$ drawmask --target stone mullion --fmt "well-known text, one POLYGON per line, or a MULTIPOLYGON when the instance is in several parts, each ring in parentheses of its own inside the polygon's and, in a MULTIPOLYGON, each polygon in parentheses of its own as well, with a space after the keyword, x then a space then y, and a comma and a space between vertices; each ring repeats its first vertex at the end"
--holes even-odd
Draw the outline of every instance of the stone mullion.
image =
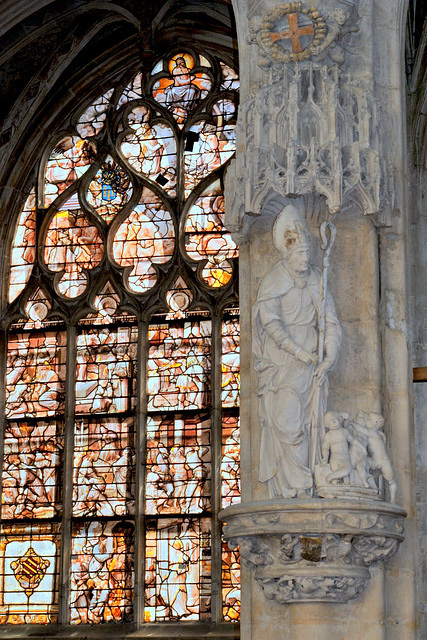
POLYGON ((137 404, 135 426, 135 447, 136 451, 135 462, 135 567, 135 622, 139 625, 143 623, 144 619, 145 577, 145 499, 146 461, 146 433, 147 411, 147 393, 146 380, 148 349, 148 323, 141 321, 138 326, 138 352, 137 361, 138 365, 137 378, 137 404))
POLYGON ((63 469, 63 490, 62 501, 63 507, 61 533, 60 585, 59 620, 60 624, 68 624, 70 613, 70 586, 71 564, 72 534, 72 511, 73 489, 75 405, 75 381, 77 354, 77 326, 69 326, 67 334, 66 367, 65 400, 64 432, 63 469))
POLYGON ((221 452, 222 430, 221 395, 221 363, 222 347, 221 340, 222 318, 214 313, 212 320, 212 353, 211 386, 212 409, 211 418, 211 491, 212 525, 211 554, 212 622, 219 623, 222 619, 222 601, 221 580, 222 558, 221 531, 221 524, 218 518, 218 514, 221 509, 221 452))

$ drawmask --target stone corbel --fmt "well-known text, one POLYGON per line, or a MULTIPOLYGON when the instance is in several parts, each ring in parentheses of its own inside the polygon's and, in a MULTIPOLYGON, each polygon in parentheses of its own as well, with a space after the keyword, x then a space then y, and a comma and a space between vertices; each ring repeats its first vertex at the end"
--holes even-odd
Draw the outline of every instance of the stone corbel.
POLYGON ((395 554, 404 538, 403 523, 407 512, 394 504, 382 502, 324 499, 288 500, 276 499, 231 506, 219 513, 219 518, 226 524, 224 534, 230 548, 239 547, 243 561, 253 569, 255 578, 262 589, 266 598, 281 603, 304 602, 332 602, 345 603, 363 593, 370 580, 370 567, 380 561, 390 558, 395 554))

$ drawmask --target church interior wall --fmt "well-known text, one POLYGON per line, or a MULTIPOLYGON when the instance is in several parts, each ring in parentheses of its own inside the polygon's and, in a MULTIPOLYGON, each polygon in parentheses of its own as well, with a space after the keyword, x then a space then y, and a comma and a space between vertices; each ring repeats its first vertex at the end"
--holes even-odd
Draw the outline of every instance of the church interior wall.
MULTIPOLYGON (((427 367, 427 361, 427 169, 427 118, 426 114, 427 96, 427 21, 422 25, 422 15, 409 16, 408 23, 407 53, 408 69, 408 123, 409 141, 408 156, 411 211, 408 239, 411 250, 411 290, 410 294, 411 320, 412 356, 414 367, 427 367)), ((419 530, 419 553, 417 605, 420 624, 420 637, 427 635, 427 499, 427 380, 422 382, 415 382, 413 386, 414 400, 414 424, 415 438, 417 518, 419 530)))
MULTIPOLYGON (((279 640, 285 631, 290 640, 419 640, 427 636, 426 603, 422 593, 427 591, 427 382, 411 385, 412 367, 427 367, 427 171, 426 130, 427 79, 425 48, 409 91, 407 124, 404 101, 403 54, 407 2, 398 2, 399 9, 391 11, 391 3, 375 1, 374 30, 375 70, 378 102, 383 102, 383 130, 397 132, 386 144, 386 162, 396 162, 396 223, 392 228, 380 228, 355 207, 337 220, 338 234, 331 258, 330 285, 343 328, 343 344, 335 370, 331 373, 329 405, 353 413, 360 409, 385 412, 393 466, 399 479, 399 501, 410 514, 406 527, 406 539, 399 554, 386 566, 376 565, 369 588, 355 603, 287 605, 266 601, 248 566, 242 567, 243 640, 258 639, 279 640), (395 66, 388 65, 388 58, 395 60, 395 66), (394 26, 400 20, 399 31, 394 26)), ((6 106, 2 130, 8 132, 3 149, 0 192, 2 212, 0 239, 7 247, 14 220, 35 176, 36 159, 51 132, 67 125, 68 114, 108 85, 127 67, 133 67, 141 55, 148 55, 127 12, 119 5, 108 4, 114 15, 104 15, 108 3, 91 3, 104 17, 81 40, 68 40, 68 49, 53 41, 50 62, 20 84, 20 91, 6 106), (121 21, 124 30, 106 50, 91 49, 94 57, 86 64, 87 48, 101 33, 121 21)), ((262 278, 280 259, 272 244, 273 214, 252 220, 249 237, 240 244, 242 335, 251 336, 251 312, 262 278)), ((258 483, 260 433, 250 339, 245 339, 242 346, 242 435, 243 501, 266 500, 266 488, 258 483)), ((258 87, 259 78, 244 61, 249 59, 251 47, 248 43, 249 23, 258 2, 247 12, 244 0, 233 1, 241 62, 242 102, 258 87)), ((17 29, 30 14, 57 3, 46 0, 6 0, 0 10, 0 26, 17 29)), ((219 35, 199 31, 195 40, 207 48, 219 46, 230 61, 236 56, 229 14, 219 35)), ((171 12, 164 24, 159 47, 177 37, 185 39, 185 29, 177 26, 177 3, 167 2, 163 12, 171 12)), ((17 38, 26 39, 26 56, 30 55, 31 37, 17 32, 17 38)), ((314 237, 314 261, 320 262, 319 239, 314 237)), ((40 13, 29 29, 42 29, 43 21, 40 13)), ((84 3, 73 13, 86 19, 84 3)), ((318 236, 318 219, 311 221, 312 233, 318 236)), ((237 153, 245 150, 245 142, 241 136, 237 153)), ((8 259, 4 250, 0 256, 0 266, 8 259)), ((215 9, 208 3, 207 15, 214 15, 215 9)), ((369 1, 360 3, 367 16, 369 1)), ((5 53, 3 57, 5 66, 12 65, 5 53)), ((219 9, 229 12, 226 2, 219 9)), ((426 47, 427 27, 422 41, 426 47)), ((56 21, 65 29, 60 16, 56 21)))

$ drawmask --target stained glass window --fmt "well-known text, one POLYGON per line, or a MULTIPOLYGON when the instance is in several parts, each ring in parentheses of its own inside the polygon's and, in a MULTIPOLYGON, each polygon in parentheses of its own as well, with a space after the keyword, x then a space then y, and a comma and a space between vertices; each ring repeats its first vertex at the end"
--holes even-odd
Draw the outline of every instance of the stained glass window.
POLYGON ((149 69, 137 69, 90 103, 81 105, 62 131, 57 131, 43 152, 38 179, 17 214, 10 252, 8 301, 10 322, 4 372, 6 378, 0 540, 0 623, 86 625, 125 623, 145 624, 198 622, 208 626, 240 620, 240 567, 238 554, 222 541, 217 511, 240 500, 239 375, 239 321, 236 274, 238 249, 225 225, 224 172, 234 152, 239 80, 231 62, 189 48, 172 51, 149 69))

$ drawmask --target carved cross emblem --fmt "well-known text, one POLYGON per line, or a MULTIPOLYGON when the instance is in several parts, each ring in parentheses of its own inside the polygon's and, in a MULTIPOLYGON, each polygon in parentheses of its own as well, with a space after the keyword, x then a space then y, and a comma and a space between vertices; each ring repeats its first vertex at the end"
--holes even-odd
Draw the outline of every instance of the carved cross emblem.
POLYGON ((300 2, 295 1, 274 7, 265 15, 261 23, 259 36, 260 46, 273 61, 281 63, 291 61, 301 61, 311 57, 316 48, 324 40, 327 30, 325 21, 321 13, 314 7, 309 7, 300 2))
POLYGON ((300 37, 304 35, 314 35, 314 29, 313 24, 301 27, 298 27, 298 13, 291 13, 286 15, 289 25, 289 30, 274 33, 270 33, 271 40, 273 43, 279 40, 286 39, 290 39, 293 53, 297 53, 303 51, 303 48, 301 44, 300 37))

